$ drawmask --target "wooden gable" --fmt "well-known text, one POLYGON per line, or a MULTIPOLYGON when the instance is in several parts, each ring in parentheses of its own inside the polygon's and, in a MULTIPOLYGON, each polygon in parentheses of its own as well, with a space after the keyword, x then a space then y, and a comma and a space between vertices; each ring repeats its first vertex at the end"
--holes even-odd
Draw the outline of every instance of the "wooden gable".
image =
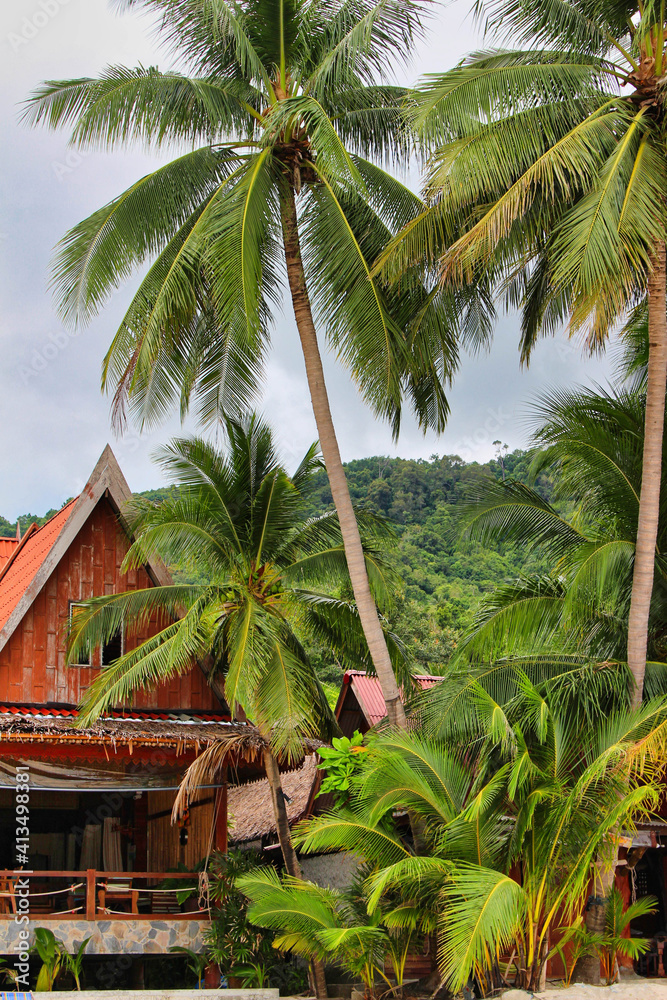
MULTIPOLYGON (((0 703, 39 705, 76 705, 100 668, 100 650, 94 651, 91 666, 75 666, 66 664, 66 646, 70 603, 101 595, 155 586, 157 573, 148 566, 122 574, 121 565, 130 541, 118 515, 118 505, 107 488, 98 498, 93 494, 81 525, 52 566, 46 564, 47 574, 42 582, 37 575, 32 585, 33 594, 17 606, 11 631, 0 649, 0 703)), ((136 708, 182 710, 220 710, 221 706, 199 666, 195 665, 190 672, 148 692, 137 692, 132 705, 136 708)), ((125 636, 126 648, 131 648, 155 633, 159 626, 156 617, 143 634, 125 636)), ((166 580, 166 574, 163 568, 157 572, 166 580)), ((70 525, 74 514, 70 514, 65 524, 70 525)), ((66 531, 64 527, 58 537, 61 541, 66 531)), ((80 501, 71 504, 74 512, 80 501)))

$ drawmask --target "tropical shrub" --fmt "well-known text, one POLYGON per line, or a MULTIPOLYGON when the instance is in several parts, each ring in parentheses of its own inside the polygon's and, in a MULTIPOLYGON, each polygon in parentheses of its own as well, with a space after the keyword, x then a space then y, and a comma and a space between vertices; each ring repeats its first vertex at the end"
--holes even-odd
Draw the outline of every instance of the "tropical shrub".
MULTIPOLYGON (((659 698, 632 713, 622 698, 607 712, 596 715, 571 712, 571 702, 560 687, 534 683, 525 671, 513 667, 514 697, 502 704, 480 683, 469 679, 447 736, 380 734, 369 749, 361 774, 354 778, 350 804, 299 825, 294 838, 304 851, 345 850, 358 854, 371 867, 365 881, 369 915, 396 893, 405 919, 417 917, 423 930, 438 928, 438 965, 447 984, 457 990, 473 976, 483 990, 494 985, 494 968, 502 956, 514 954, 516 986, 536 989, 547 960, 557 951, 556 932, 577 923, 592 880, 612 864, 617 831, 648 815, 656 806, 664 787, 660 767, 667 729, 667 702, 659 698), (420 837, 414 845, 399 814, 407 810, 420 820, 420 837)), ((286 910, 280 918, 288 935, 291 919, 286 910)))

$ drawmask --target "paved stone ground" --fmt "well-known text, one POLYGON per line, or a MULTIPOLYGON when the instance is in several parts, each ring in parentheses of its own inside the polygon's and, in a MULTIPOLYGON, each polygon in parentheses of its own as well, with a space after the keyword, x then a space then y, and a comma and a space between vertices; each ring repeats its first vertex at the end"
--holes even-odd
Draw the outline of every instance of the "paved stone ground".
POLYGON ((609 987, 599 987, 581 984, 574 984, 568 988, 550 988, 543 992, 533 994, 520 990, 513 990, 505 991, 502 995, 503 1000, 528 1000, 533 997, 538 1000, 667 1000, 667 980, 649 980, 633 976, 624 979, 620 982, 609 987))

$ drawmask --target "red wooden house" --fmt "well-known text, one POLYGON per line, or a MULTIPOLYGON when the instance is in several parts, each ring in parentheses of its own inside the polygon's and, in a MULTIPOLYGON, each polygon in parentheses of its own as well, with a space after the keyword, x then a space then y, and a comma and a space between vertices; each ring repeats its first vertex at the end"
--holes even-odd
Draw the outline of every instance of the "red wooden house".
MULTIPOLYGON (((92 934, 87 954, 166 952, 175 943, 197 948, 208 913, 193 899, 181 907, 174 892, 158 888, 168 870, 180 865, 192 872, 213 846, 226 847, 226 789, 222 784, 206 789, 181 826, 171 824, 174 790, 189 762, 211 741, 242 727, 231 722, 226 704, 217 698, 200 666, 154 690, 137 695, 132 706, 120 706, 88 730, 76 728, 76 704, 101 667, 147 636, 119 633, 104 648, 92 650, 85 663, 66 664, 67 630, 75 604, 93 596, 152 586, 170 580, 165 567, 156 561, 124 574, 120 567, 131 540, 120 511, 131 494, 112 452, 107 445, 82 493, 41 527, 33 525, 21 539, 0 539, 0 956, 18 951, 16 912, 28 905, 31 927, 45 924, 68 945, 92 934), (17 770, 29 776, 29 838, 17 840, 17 770), (33 869, 26 898, 14 870, 18 866, 33 869)), ((247 765, 242 768, 246 777, 257 774, 247 765)))

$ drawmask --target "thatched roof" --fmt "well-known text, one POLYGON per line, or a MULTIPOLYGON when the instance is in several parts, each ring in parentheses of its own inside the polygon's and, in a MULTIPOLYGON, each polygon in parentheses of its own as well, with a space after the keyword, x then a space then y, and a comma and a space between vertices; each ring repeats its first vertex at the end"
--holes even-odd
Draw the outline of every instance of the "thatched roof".
POLYGON ((221 740, 227 741, 231 737, 242 737, 236 744, 236 749, 243 750, 242 757, 247 753, 254 759, 265 745, 256 727, 245 723, 233 723, 221 720, 206 721, 191 714, 183 717, 173 714, 165 718, 155 717, 158 713, 142 713, 146 718, 103 717, 89 727, 79 728, 76 724, 76 713, 72 712, 65 716, 58 714, 33 714, 0 711, 0 743, 29 743, 51 741, 66 744, 164 746, 179 749, 204 749, 221 740))
MULTIPOLYGON (((228 794, 229 838, 232 843, 240 843, 255 840, 276 832, 276 828, 268 781, 263 779, 230 788, 228 794)), ((306 757, 302 765, 296 770, 283 774, 281 779, 290 825, 303 818, 306 813, 311 790, 317 772, 316 767, 317 760, 314 754, 306 757)))

